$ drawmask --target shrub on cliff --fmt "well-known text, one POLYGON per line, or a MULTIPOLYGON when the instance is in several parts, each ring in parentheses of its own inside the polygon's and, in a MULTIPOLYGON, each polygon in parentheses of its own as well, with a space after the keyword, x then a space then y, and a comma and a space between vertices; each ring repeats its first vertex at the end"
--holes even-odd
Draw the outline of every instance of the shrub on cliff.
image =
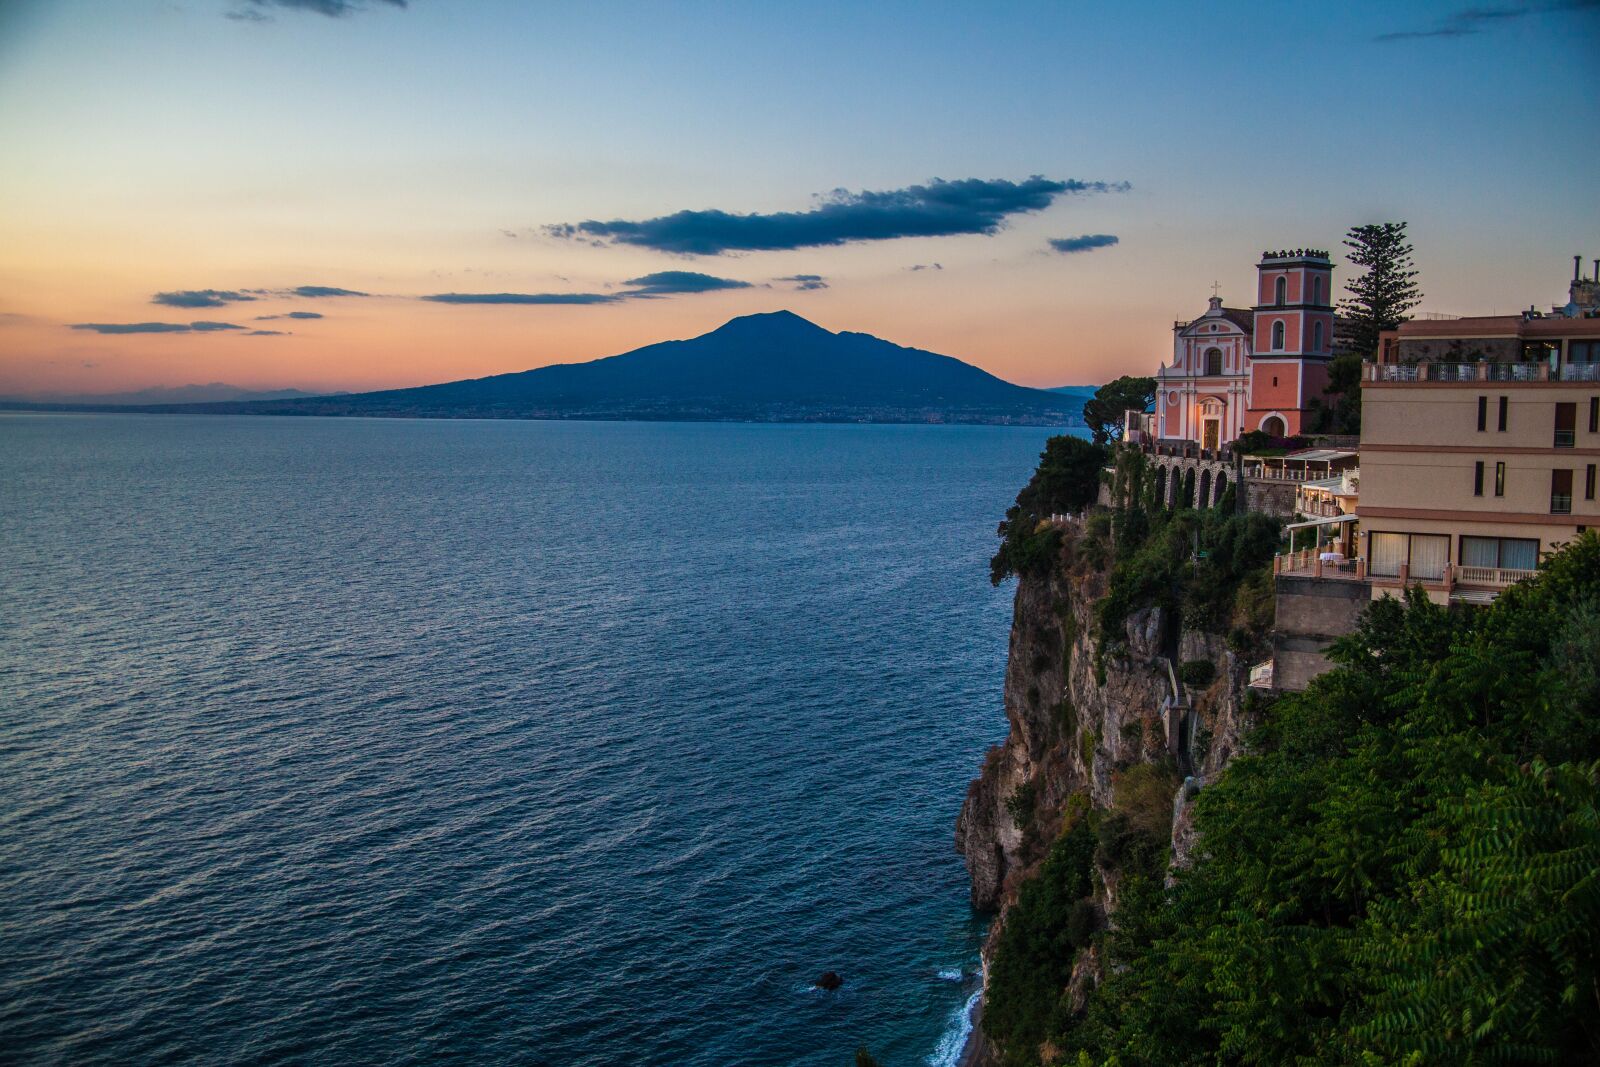
POLYGON ((1089 997, 1087 1013, 1046 1036, 1055 1046, 1094 1064, 1460 1063, 1600 1063, 1600 817, 1600 537, 1591 530, 1545 564, 1537 578, 1508 591, 1489 609, 1445 609, 1419 596, 1375 603, 1358 631, 1334 647, 1338 668, 1269 708, 1248 749, 1196 800, 1197 858, 1169 892, 1150 881, 1122 880, 1114 928, 1101 935, 1107 978, 1089 997))
POLYGON ((1102 470, 1108 459, 1108 450, 1080 438, 1063 435, 1049 438, 1037 468, 996 530, 1003 542, 991 561, 991 580, 996 586, 1012 575, 1044 573, 1060 552, 1061 532, 1046 521, 1050 515, 1080 512, 1098 498, 1102 470))

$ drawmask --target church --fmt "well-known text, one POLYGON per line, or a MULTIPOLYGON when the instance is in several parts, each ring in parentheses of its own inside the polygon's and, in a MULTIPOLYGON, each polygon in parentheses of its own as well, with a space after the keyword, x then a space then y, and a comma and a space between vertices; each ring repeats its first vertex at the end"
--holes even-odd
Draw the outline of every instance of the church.
POLYGON ((1158 370, 1153 429, 1158 439, 1191 441, 1214 450, 1248 431, 1259 430, 1275 438, 1300 434, 1309 418, 1310 402, 1324 394, 1332 352, 1335 311, 1331 302, 1332 262, 1326 250, 1297 249, 1265 252, 1259 262, 1255 307, 1248 309, 1225 307, 1222 298, 1213 294, 1208 311, 1190 322, 1176 322, 1173 361, 1158 370))

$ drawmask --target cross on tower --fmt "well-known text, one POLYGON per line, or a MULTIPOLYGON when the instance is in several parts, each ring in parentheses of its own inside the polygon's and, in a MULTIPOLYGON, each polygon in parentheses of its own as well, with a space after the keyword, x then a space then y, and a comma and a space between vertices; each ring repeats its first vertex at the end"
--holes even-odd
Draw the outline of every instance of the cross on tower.
POLYGON ((1214 282, 1212 286, 1213 290, 1213 295, 1214 297, 1219 295, 1220 286, 1220 282, 1214 282))

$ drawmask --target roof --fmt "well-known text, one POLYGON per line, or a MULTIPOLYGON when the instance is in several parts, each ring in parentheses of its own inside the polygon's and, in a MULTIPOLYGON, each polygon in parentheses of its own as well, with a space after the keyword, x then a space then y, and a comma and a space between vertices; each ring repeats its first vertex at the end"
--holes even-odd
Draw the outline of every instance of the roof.
POLYGON ((1220 316, 1213 315, 1208 312, 1190 321, 1182 327, 1186 331, 1219 317, 1225 319, 1248 335, 1253 331, 1253 322, 1254 312, 1250 309, 1222 307, 1220 316))
MULTIPOLYGON (((1359 452, 1351 450, 1327 449, 1308 449, 1289 453, 1281 457, 1275 457, 1283 461, 1328 462, 1357 457, 1359 452)), ((1268 459, 1273 457, 1264 457, 1268 459)))
POLYGON ((1357 521, 1358 515, 1351 513, 1313 519, 1285 525, 1285 530, 1292 530, 1336 524, 1342 524, 1357 521))

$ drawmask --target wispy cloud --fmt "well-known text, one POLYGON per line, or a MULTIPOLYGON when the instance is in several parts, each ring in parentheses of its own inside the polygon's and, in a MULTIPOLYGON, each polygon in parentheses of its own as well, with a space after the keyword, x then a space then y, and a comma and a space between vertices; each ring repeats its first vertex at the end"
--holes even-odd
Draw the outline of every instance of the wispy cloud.
POLYGON ((190 308, 221 307, 231 302, 254 301, 257 297, 246 292, 229 290, 205 289, 201 290, 184 290, 155 293, 150 303, 178 308, 190 308))
MULTIPOLYGON (((333 18, 342 18, 368 9, 373 5, 365 0, 245 0, 245 5, 227 13, 226 17, 238 21, 262 22, 271 20, 272 16, 266 13, 270 8, 314 13, 333 18)), ((374 0, 378 4, 404 9, 408 6, 408 0, 374 0)))
POLYGON ((751 283, 688 271, 662 271, 627 280, 624 284, 632 288, 602 293, 445 293, 426 295, 420 299, 433 302, 452 304, 522 305, 588 305, 609 304, 631 299, 651 299, 669 296, 751 288, 751 283))
POLYGON ((1102 234, 1086 234, 1072 237, 1048 239, 1048 243, 1054 251, 1065 254, 1080 253, 1113 246, 1119 244, 1119 239, 1116 235, 1102 234))
POLYGON ((611 303, 619 299, 621 294, 589 293, 536 293, 532 294, 503 292, 499 293, 444 293, 421 296, 421 300, 451 304, 524 305, 582 305, 611 303))
POLYGON ((368 297, 369 293, 329 286, 311 285, 303 285, 285 291, 287 295, 310 298, 339 297, 368 297))
POLYGON ((322 313, 301 311, 294 311, 286 313, 270 315, 256 316, 254 321, 268 321, 284 319, 303 320, 317 320, 325 317, 322 313))
POLYGON ((245 336, 287 336, 288 332, 279 330, 261 329, 257 329, 246 332, 245 336))
POLYGON ((107 335, 158 333, 187 333, 243 330, 244 327, 231 323, 211 321, 196 321, 188 323, 144 322, 138 323, 86 323, 72 324, 71 329, 90 331, 107 335))
POLYGON ((750 288, 750 283, 732 279, 721 278, 697 272, 685 271, 662 271, 627 280, 625 284, 634 288, 619 293, 620 298, 635 297, 646 298, 682 294, 750 288))
POLYGON ((825 289, 829 287, 823 276, 812 274, 798 274, 775 278, 774 281, 794 283, 796 291, 807 291, 825 289))
POLYGON ((852 192, 841 188, 820 198, 811 211, 743 214, 714 210, 684 211, 645 220, 594 220, 546 227, 546 233, 561 238, 603 241, 686 255, 714 255, 736 251, 784 250, 911 237, 995 234, 1011 215, 1041 211, 1059 196, 1127 191, 1128 183, 1049 179, 1036 175, 1023 181, 969 179, 950 181, 939 179, 897 190, 852 192))
POLYGON ((1495 26, 1539 14, 1591 10, 1600 10, 1600 0, 1555 0, 1551 2, 1462 9, 1448 16, 1430 28, 1382 33, 1373 37, 1373 41, 1384 42, 1434 38, 1458 38, 1477 34, 1495 26))
POLYGON ((937 262, 929 264, 914 264, 905 269, 911 272, 918 272, 926 270, 943 271, 942 263, 937 262))

